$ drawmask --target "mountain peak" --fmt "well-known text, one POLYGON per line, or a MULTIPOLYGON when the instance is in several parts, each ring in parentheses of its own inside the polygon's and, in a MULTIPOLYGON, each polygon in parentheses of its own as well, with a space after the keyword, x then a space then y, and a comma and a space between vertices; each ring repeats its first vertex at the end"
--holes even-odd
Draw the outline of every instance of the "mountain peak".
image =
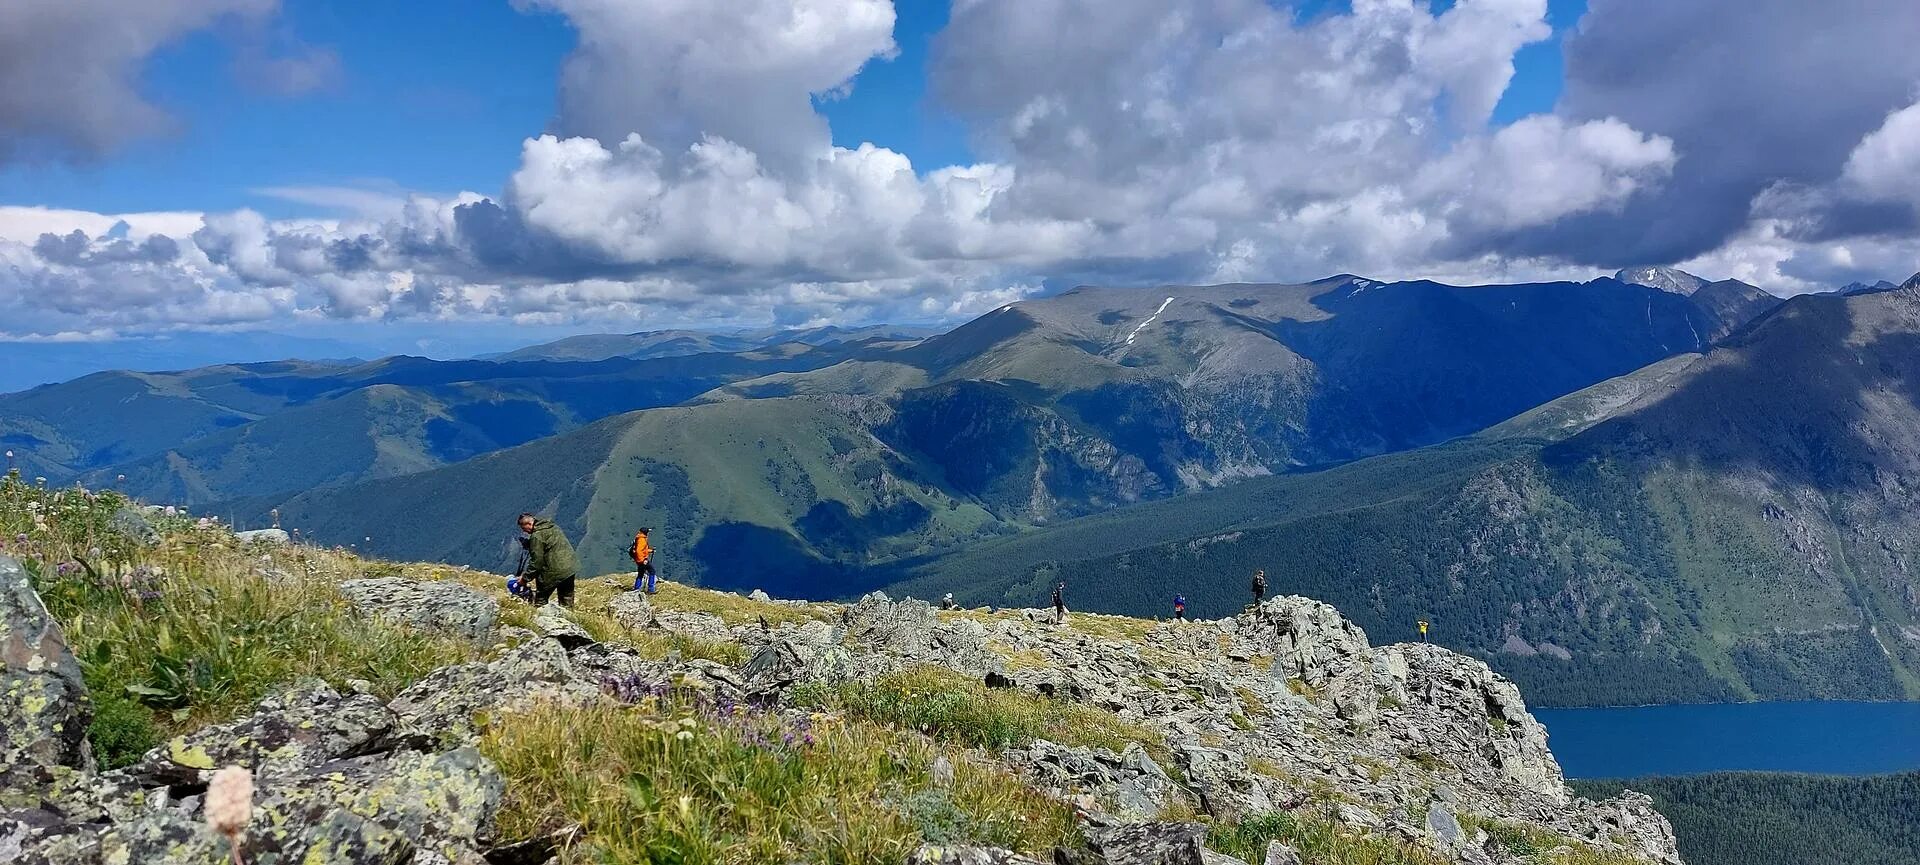
POLYGON ((1644 266, 1624 269, 1618 272, 1615 277, 1619 281, 1648 287, 1684 296, 1690 296, 1707 285, 1709 281, 1676 268, 1660 266, 1644 266))
POLYGON ((1898 286, 1898 290, 1916 291, 1920 291, 1920 273, 1916 273, 1900 286, 1898 286))
POLYGON ((1866 294, 1877 293, 1894 290, 1900 287, 1887 280, 1879 280, 1874 283, 1856 282, 1850 283, 1838 289, 1835 293, 1844 296, 1852 296, 1866 294))

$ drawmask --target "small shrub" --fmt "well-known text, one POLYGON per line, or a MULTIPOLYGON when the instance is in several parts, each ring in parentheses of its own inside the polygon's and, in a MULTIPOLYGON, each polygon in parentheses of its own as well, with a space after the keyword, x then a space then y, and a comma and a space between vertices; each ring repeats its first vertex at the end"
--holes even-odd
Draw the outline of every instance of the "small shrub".
POLYGON ((155 722, 152 710, 131 699, 108 692, 95 692, 93 696, 94 719, 87 732, 96 759, 104 769, 117 769, 133 764, 145 753, 158 745, 163 739, 155 722))

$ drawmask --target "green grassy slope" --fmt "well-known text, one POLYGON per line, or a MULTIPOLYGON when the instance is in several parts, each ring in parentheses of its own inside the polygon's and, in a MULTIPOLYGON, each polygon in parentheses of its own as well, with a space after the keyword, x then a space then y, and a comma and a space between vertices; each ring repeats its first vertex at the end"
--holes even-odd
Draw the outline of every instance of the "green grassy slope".
POLYGON ((1593 798, 1606 798, 1628 788, 1649 794, 1674 825, 1683 857, 1694 865, 1920 865, 1920 773, 1861 778, 1755 773, 1729 773, 1693 777, 1571 782, 1577 793, 1593 798))
POLYGON ((587 363, 440 361, 399 357, 353 366, 277 363, 225 366, 162 374, 109 373, 0 398, 0 437, 23 460, 22 469, 59 484, 76 478, 97 486, 124 482, 134 495, 198 506, 423 470, 555 434, 622 411, 674 404, 731 381, 778 371, 817 368, 866 349, 850 345, 816 348, 799 343, 728 355, 694 355, 587 363))
POLYGON ((658 569, 680 580, 696 574, 717 585, 756 587, 796 594, 860 580, 867 563, 952 545, 1000 529, 980 505, 958 500, 927 480, 921 467, 875 438, 854 407, 808 398, 712 404, 629 413, 569 433, 428 472, 252 503, 254 510, 280 503, 286 521, 320 539, 341 542, 378 535, 374 548, 396 554, 500 568, 511 560, 512 516, 525 509, 551 514, 576 543, 587 571, 604 572, 628 568, 623 552, 637 526, 654 526, 658 569))

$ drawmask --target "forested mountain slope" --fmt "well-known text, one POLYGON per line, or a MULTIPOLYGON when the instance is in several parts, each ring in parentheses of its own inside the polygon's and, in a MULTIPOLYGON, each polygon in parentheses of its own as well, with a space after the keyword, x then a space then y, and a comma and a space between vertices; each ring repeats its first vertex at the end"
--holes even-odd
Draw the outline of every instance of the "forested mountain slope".
POLYGON ((1920 772, 1861 778, 1762 773, 1728 773, 1691 777, 1638 779, 1630 781, 1572 781, 1571 786, 1582 795, 1603 798, 1630 789, 1651 795, 1660 811, 1673 823, 1681 853, 1693 865, 1920 865, 1920 772))
POLYGON ((1164 614, 1174 593, 1185 593, 1199 615, 1223 615, 1245 603, 1250 572, 1265 567, 1276 588, 1334 598, 1372 632, 1405 633, 1421 618, 1435 622, 1435 639, 1489 658, 1547 704, 1627 703, 1709 699, 1894 698, 1920 695, 1920 594, 1912 573, 1920 537, 1913 488, 1920 475, 1920 281, 1894 293, 1795 299, 1698 360, 1676 359, 1527 413, 1473 441, 1365 461, 1316 474, 1193 496, 964 550, 918 566, 906 588, 924 593, 946 586, 972 602, 1033 603, 1062 578, 1088 608, 1164 614))
POLYGON ((626 443, 618 454, 565 439, 405 479, 273 501, 327 539, 384 538, 395 555, 432 556, 445 544, 466 551, 472 564, 498 565, 502 521, 450 520, 433 505, 460 490, 495 489, 494 475, 512 476, 516 498, 493 505, 505 514, 543 507, 585 543, 587 562, 610 570, 638 524, 662 529, 662 564, 709 584, 840 595, 893 577, 901 561, 1136 502, 1171 498, 1245 479, 1425 444, 1471 432, 1564 393, 1703 346, 1711 321, 1686 297, 1608 279, 1585 284, 1461 287, 1340 277, 1309 284, 1119 289, 1086 288, 1004 307, 947 334, 811 370, 747 379, 707 394, 698 404, 609 421, 626 443), (404 531, 366 518, 366 501, 389 502, 404 531), (562 452, 579 472, 555 473, 549 455, 562 452))

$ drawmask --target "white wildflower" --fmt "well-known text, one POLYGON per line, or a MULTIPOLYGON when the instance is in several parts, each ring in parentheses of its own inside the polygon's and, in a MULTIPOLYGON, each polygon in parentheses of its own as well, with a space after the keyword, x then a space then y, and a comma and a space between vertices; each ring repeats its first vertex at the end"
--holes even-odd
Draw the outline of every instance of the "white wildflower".
POLYGON ((245 830, 251 816, 254 789, 253 776, 250 770, 235 766, 230 766, 213 773, 206 793, 204 810, 209 827, 228 838, 231 844, 235 863, 241 862, 239 852, 245 830))

